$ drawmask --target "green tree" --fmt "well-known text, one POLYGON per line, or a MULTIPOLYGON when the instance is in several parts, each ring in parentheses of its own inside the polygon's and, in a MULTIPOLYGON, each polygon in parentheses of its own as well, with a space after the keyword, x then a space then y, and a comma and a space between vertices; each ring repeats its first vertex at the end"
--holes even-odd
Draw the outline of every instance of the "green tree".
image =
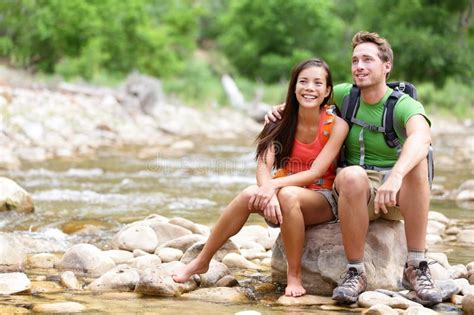
POLYGON ((342 25, 338 18, 331 13, 332 5, 331 1, 317 0, 269 0, 265 1, 243 0, 230 0, 228 9, 222 16, 219 22, 222 31, 218 37, 219 45, 240 73, 250 78, 258 78, 268 82, 274 82, 287 77, 291 67, 302 59, 314 56, 322 57, 332 65, 338 65, 341 60, 338 47, 342 25))

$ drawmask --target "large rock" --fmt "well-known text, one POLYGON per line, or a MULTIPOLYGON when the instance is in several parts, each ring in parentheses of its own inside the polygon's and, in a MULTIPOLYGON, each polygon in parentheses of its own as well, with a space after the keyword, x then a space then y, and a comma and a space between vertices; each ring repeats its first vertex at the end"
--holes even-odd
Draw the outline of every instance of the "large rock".
POLYGON ((120 265, 110 270, 99 278, 93 281, 87 288, 93 291, 124 291, 126 292, 134 290, 140 278, 139 271, 126 265, 120 265))
POLYGON ((158 240, 154 230, 150 227, 145 225, 137 224, 132 224, 127 226, 117 233, 113 241, 113 247, 120 249, 132 251, 136 249, 140 249, 149 253, 153 253, 158 245, 158 240))
POLYGON ((68 249, 61 260, 56 266, 59 270, 68 270, 72 271, 76 274, 94 277, 98 277, 115 267, 114 261, 96 247, 90 244, 77 244, 68 249))
POLYGON ((31 289, 31 282, 24 273, 13 272, 15 273, 0 273, 0 295, 7 295, 22 292, 31 289))
POLYGON ((4 177, 0 177, 0 211, 11 210, 15 210, 21 212, 30 213, 34 211, 34 207, 33 202, 31 195, 11 179, 4 177))
MULTIPOLYGON (((306 243, 302 258, 302 274, 303 284, 309 294, 331 295, 345 269, 347 262, 344 252, 339 224, 326 224, 309 227, 306 231, 306 243)), ((370 224, 366 241, 364 261, 368 280, 368 290, 383 288, 397 290, 401 285, 401 277, 407 251, 403 223, 396 221, 378 220, 370 224)), ((273 280, 282 283, 286 283, 286 270, 287 266, 283 243, 280 235, 273 248, 272 261, 272 274, 273 280)))
MULTIPOLYGON (((225 256, 230 253, 235 253, 240 254, 239 248, 235 244, 230 238, 215 254, 215 255, 212 257, 218 261, 222 261, 225 256)), ((186 264, 193 260, 201 252, 205 245, 205 242, 200 242, 191 246, 184 254, 181 258, 181 262, 186 264)))
POLYGON ((26 262, 26 252, 22 244, 14 237, 4 233, 0 233, 0 272, 16 271, 20 271, 24 269, 26 262))
POLYGON ((171 272, 165 268, 150 268, 141 273, 140 279, 136 285, 135 292, 146 295, 163 296, 179 296, 184 293, 191 291, 197 288, 196 282, 192 279, 184 283, 175 283, 171 276, 171 272))

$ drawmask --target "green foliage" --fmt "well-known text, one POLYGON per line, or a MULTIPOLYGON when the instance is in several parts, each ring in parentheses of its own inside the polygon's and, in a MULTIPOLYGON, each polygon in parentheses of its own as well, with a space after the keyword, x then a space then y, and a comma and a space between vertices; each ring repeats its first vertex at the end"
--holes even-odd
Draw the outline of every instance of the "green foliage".
POLYGON ((134 69, 157 76, 170 76, 183 69, 186 60, 191 56, 196 44, 198 18, 201 10, 190 0, 135 0, 131 1, 103 0, 6 0, 0 2, 0 10, 2 17, 0 21, 0 49, 2 54, 8 56, 13 64, 30 67, 47 72, 57 72, 68 77, 79 75, 90 79, 102 71, 125 74, 134 69))
POLYGON ((340 31, 342 25, 336 16, 331 13, 331 2, 320 0, 270 0, 264 1, 242 0, 231 0, 227 11, 222 14, 220 21, 221 29, 226 30, 218 35, 218 41, 220 46, 229 59, 236 67, 241 74, 250 78, 259 78, 267 82, 274 82, 287 77, 293 65, 303 57, 316 56, 324 57, 329 63, 338 57, 337 42, 334 38, 340 31))

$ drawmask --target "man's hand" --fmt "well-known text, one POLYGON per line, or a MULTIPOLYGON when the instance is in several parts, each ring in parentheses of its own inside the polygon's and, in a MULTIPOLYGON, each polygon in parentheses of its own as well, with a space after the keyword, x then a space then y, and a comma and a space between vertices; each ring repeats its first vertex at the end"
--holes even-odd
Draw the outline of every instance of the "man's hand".
POLYGON ((276 189, 272 185, 267 183, 267 184, 263 185, 258 188, 256 192, 249 200, 248 206, 249 212, 253 209, 259 209, 260 211, 264 211, 268 204, 271 200, 274 195, 275 197, 276 189))
POLYGON ((375 196, 374 205, 374 210, 375 214, 379 214, 381 208, 384 214, 388 213, 387 207, 391 207, 396 206, 397 202, 397 194, 401 187, 403 178, 399 174, 392 172, 389 176, 386 182, 379 187, 375 196))
POLYGON ((281 119, 282 118, 281 113, 286 105, 282 104, 281 105, 277 105, 272 107, 272 109, 268 111, 264 118, 265 122, 265 124, 267 124, 271 122, 276 122, 276 121, 281 119))
POLYGON ((264 214, 265 219, 275 224, 281 224, 283 223, 283 219, 278 199, 276 195, 273 195, 270 201, 267 205, 263 212, 264 214))

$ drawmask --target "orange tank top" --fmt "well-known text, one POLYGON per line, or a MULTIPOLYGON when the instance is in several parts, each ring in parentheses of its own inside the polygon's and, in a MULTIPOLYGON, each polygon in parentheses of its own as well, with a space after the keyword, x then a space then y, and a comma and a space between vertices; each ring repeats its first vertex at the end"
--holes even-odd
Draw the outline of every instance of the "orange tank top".
MULTIPOLYGON (((327 142, 332 128, 335 122, 335 114, 333 114, 332 108, 326 105, 325 107, 321 109, 321 114, 318 128, 318 132, 313 142, 308 144, 302 143, 295 138, 289 160, 285 167, 284 173, 289 174, 296 173, 310 169, 312 164, 327 142)), ((306 187, 306 188, 314 190, 325 189, 332 189, 333 184, 336 172, 336 159, 329 167, 325 174, 322 177, 306 187)))

